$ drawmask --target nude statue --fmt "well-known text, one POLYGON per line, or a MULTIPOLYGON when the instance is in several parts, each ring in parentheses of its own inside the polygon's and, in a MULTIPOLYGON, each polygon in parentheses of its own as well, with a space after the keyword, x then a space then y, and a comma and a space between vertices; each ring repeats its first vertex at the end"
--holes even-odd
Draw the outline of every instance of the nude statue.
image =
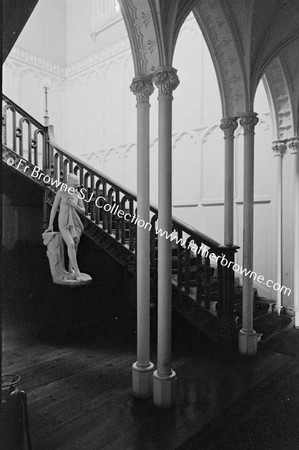
POLYGON ((68 177, 67 182, 67 187, 66 191, 58 190, 51 210, 49 224, 43 236, 49 232, 53 232, 53 223, 58 209, 59 209, 58 222, 58 227, 64 242, 67 246, 67 251, 69 259, 69 274, 65 275, 62 279, 75 280, 78 282, 84 281, 79 269, 77 261, 77 251, 80 238, 84 228, 78 213, 83 214, 85 213, 83 202, 79 197, 77 191, 79 184, 79 180, 77 176, 71 173, 68 177))

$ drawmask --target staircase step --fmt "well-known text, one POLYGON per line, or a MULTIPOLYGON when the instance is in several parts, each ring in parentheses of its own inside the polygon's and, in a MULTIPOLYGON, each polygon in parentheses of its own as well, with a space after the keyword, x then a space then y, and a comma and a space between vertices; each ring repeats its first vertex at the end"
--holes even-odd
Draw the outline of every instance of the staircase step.
MULTIPOLYGON (((195 266, 191 266, 189 271, 190 277, 190 279, 195 279, 197 275, 197 267, 195 266)), ((206 268, 202 267, 198 269, 198 272, 202 278, 203 277, 205 276, 205 269, 206 268)), ((215 273, 215 269, 212 267, 209 268, 209 274, 211 278, 215 273)), ((178 267, 173 267, 172 270, 172 274, 177 274, 178 272, 178 267)), ((183 265, 182 270, 183 274, 185 274, 185 268, 183 265)))
POLYGON ((277 313, 271 314, 266 314, 254 320, 254 330, 258 333, 262 333, 262 343, 267 341, 278 334, 287 331, 293 327, 293 321, 292 317, 291 317, 286 314, 281 314, 279 317, 277 313))

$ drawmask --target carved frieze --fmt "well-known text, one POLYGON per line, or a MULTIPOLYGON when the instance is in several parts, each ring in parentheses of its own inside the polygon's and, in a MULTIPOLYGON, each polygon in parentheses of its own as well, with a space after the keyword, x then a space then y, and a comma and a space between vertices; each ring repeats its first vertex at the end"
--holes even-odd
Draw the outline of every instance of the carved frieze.
POLYGON ((128 32, 130 36, 131 46, 133 54, 133 58, 135 63, 135 73, 139 76, 153 74, 154 68, 159 66, 159 57, 155 31, 149 4, 147 1, 133 0, 126 0, 123 4, 123 8, 125 9, 127 17, 127 25, 129 22, 128 32))
POLYGON ((235 40, 228 22, 226 18, 220 2, 216 0, 207 0, 204 2, 198 2, 194 10, 195 16, 203 30, 203 34, 207 37, 211 45, 210 48, 218 77, 221 81, 221 94, 224 112, 227 117, 239 116, 243 111, 248 109, 248 100, 246 82, 238 45, 240 44, 235 40))
POLYGON ((265 75, 271 94, 274 110, 277 132, 277 137, 280 139, 286 139, 293 135, 293 116, 292 105, 287 84, 279 58, 276 58, 267 69, 265 75))
POLYGON ((8 58, 8 61, 13 60, 21 62, 26 63, 37 68, 42 69, 53 74, 63 77, 65 76, 65 67, 61 65, 56 62, 42 56, 33 53, 18 47, 14 46, 12 49, 8 58))

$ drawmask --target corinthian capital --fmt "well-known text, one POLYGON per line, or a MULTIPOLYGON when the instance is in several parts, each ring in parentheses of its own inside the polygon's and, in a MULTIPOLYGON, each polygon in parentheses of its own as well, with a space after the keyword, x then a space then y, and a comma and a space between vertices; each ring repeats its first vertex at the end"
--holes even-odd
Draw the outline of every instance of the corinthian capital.
POLYGON ((240 121, 241 126, 244 128, 245 133, 249 133, 253 134, 254 133, 254 129, 257 124, 259 120, 257 117, 257 113, 251 112, 252 113, 247 113, 241 116, 240 121))
POLYGON ((291 138, 288 142, 288 147, 290 148, 291 152, 291 153, 296 155, 299 154, 299 136, 291 138))
POLYGON ((237 118, 236 117, 232 117, 230 118, 225 118, 221 119, 221 122, 220 127, 224 132, 225 138, 232 137, 234 137, 234 133, 238 126, 237 118))
POLYGON ((277 156, 283 156, 283 155, 285 152, 287 147, 286 145, 286 141, 282 140, 277 140, 272 142, 272 149, 274 152, 276 157, 277 156))
POLYGON ((130 89, 133 94, 136 95, 137 102, 148 102, 149 100, 150 95, 153 93, 154 89, 153 83, 151 77, 147 77, 143 76, 145 77, 134 77, 130 86, 130 89))
POLYGON ((173 68, 164 67, 159 69, 155 72, 154 78, 154 82, 157 87, 158 87, 159 93, 160 94, 162 94, 171 95, 173 90, 175 90, 177 86, 178 86, 180 82, 178 77, 177 74, 177 70, 173 68))

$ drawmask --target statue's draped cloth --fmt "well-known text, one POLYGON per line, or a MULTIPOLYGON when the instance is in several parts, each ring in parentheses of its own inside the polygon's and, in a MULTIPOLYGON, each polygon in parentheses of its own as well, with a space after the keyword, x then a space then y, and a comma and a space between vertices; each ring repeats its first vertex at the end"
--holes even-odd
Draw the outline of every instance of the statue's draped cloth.
POLYGON ((49 261, 51 273, 54 282, 58 282, 70 273, 65 270, 64 249, 64 243, 60 232, 46 232, 42 234, 43 240, 44 245, 47 246, 47 254, 49 261))
POLYGON ((62 201, 66 207, 61 209, 59 213, 58 222, 60 230, 61 228, 69 230, 76 244, 78 244, 84 229, 83 225, 77 212, 72 206, 67 204, 63 198, 62 201))
MULTIPOLYGON (((88 274, 80 272, 80 280, 75 279, 73 272, 69 272, 65 269, 64 246, 64 241, 60 232, 44 232, 42 235, 44 244, 47 248, 47 254, 49 261, 52 278, 54 283, 68 285, 78 285, 90 283, 92 282, 92 278, 88 274)), ((60 209, 58 219, 59 231, 68 230, 71 234, 76 246, 79 244, 80 238, 84 230, 83 225, 75 208, 64 202, 68 199, 64 199, 60 200, 64 203, 64 207, 60 209)))

